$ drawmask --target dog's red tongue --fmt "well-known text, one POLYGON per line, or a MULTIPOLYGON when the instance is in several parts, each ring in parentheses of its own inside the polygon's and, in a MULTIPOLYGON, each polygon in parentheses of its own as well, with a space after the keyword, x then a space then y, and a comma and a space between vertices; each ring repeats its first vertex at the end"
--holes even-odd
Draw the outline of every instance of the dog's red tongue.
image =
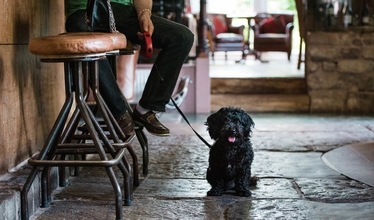
POLYGON ((232 143, 236 142, 235 141, 235 137, 228 137, 228 141, 232 143))

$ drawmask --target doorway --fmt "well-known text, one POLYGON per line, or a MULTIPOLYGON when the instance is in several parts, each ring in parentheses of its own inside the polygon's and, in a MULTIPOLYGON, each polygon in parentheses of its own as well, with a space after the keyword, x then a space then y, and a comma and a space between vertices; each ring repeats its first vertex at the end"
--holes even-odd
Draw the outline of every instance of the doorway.
MULTIPOLYGON (((246 13, 255 15, 258 12, 280 13, 286 11, 294 13, 294 22, 292 51, 290 61, 287 58, 287 53, 283 52, 269 52, 263 53, 261 58, 270 62, 264 63, 255 59, 254 55, 248 55, 244 62, 235 62, 241 59, 242 52, 227 52, 227 60, 224 52, 215 52, 215 59, 210 58, 210 68, 209 72, 211 80, 211 105, 212 111, 216 111, 222 106, 239 106, 244 110, 250 112, 309 112, 309 105, 310 101, 307 90, 304 64, 298 70, 298 63, 300 36, 297 10, 295 0, 234 0, 238 5, 234 14, 246 13)), ((253 31, 250 29, 249 36, 250 48, 253 48, 253 31)), ((248 28, 247 20, 236 19, 234 24, 244 24, 248 28)))
MULTIPOLYGON (((227 59, 225 59, 225 52, 215 52, 215 58, 213 61, 210 55, 210 74, 211 78, 261 78, 265 77, 280 78, 305 78, 305 72, 304 65, 300 65, 300 69, 297 68, 299 52, 300 38, 299 25, 295 0, 234 0, 234 3, 232 7, 227 8, 227 4, 219 4, 216 2, 210 6, 209 1, 207 7, 208 13, 218 13, 237 14, 241 15, 246 14, 253 15, 259 12, 268 12, 277 13, 286 11, 291 12, 295 15, 294 20, 293 38, 291 60, 287 61, 287 54, 282 52, 267 52, 262 54, 262 59, 270 61, 267 63, 262 63, 258 60, 255 60, 254 55, 247 55, 245 62, 236 62, 241 59, 241 52, 227 52, 227 59)), ((249 36, 245 36, 249 41, 250 49, 253 48, 253 32, 250 28, 246 19, 233 19, 233 25, 245 25, 244 33, 248 33, 249 28, 249 36)))

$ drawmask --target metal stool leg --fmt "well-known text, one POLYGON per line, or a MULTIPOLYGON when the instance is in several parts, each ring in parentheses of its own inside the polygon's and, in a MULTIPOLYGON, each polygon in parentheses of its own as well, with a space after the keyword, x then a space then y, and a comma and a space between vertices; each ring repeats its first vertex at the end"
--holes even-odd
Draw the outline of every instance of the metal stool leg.
MULTIPOLYGON (((148 164, 149 160, 148 149, 148 141, 146 136, 143 130, 143 126, 136 125, 135 128, 136 136, 140 144, 142 149, 143 163, 143 174, 146 175, 148 174, 148 164)), ((113 56, 108 56, 108 59, 112 68, 115 78, 116 76, 116 56, 115 56, 111 55, 113 56)), ((127 109, 131 112, 131 116, 133 112, 131 107, 127 101, 126 100, 127 109)), ((133 52, 130 52, 128 51, 122 54, 133 55, 133 52)))
MULTIPOLYGON (((100 139, 102 140, 104 145, 108 148, 112 155, 116 153, 115 149, 113 147, 109 142, 109 141, 104 133, 101 129, 99 124, 96 120, 88 105, 84 101, 82 94, 83 93, 82 88, 83 75, 81 71, 81 68, 77 67, 77 72, 79 72, 79 76, 77 77, 75 87, 76 85, 75 93, 77 106, 80 110, 89 131, 92 137, 92 140, 97 147, 98 153, 102 161, 108 161, 104 147, 101 142, 100 139)), ((116 209, 116 219, 122 219, 122 194, 121 189, 113 170, 112 167, 107 167, 106 169, 114 190, 115 191, 116 209)), ((93 62, 93 71, 96 77, 98 75, 97 62, 93 62)), ((95 101, 99 101, 98 99, 95 101)))
POLYGON ((148 147, 148 141, 146 135, 144 134, 143 127, 139 127, 135 129, 136 135, 141 146, 142 147, 142 151, 143 155, 142 154, 143 160, 143 174, 146 175, 148 174, 148 164, 149 160, 148 147))
MULTIPOLYGON (((73 97, 71 88, 72 82, 71 73, 65 64, 65 87, 66 97, 65 102, 53 127, 38 157, 39 160, 43 160, 47 155, 51 149, 53 144, 57 141, 62 131, 69 114, 73 101, 73 97)), ((22 209, 21 217, 25 220, 29 219, 28 202, 28 193, 33 182, 37 174, 38 170, 38 166, 34 166, 31 171, 25 183, 21 192, 21 211, 22 209)))
MULTIPOLYGON (((119 143, 121 139, 117 135, 117 133, 122 133, 122 132, 110 112, 106 106, 104 101, 99 92, 98 69, 97 63, 92 63, 91 68, 94 71, 89 71, 91 75, 91 90, 92 88, 94 99, 95 97, 96 104, 101 112, 108 129, 114 142, 119 143), (116 129, 113 127, 117 125, 116 129)), ((118 165, 124 177, 124 181, 125 203, 127 205, 131 205, 132 192, 130 184, 131 174, 131 167, 127 161, 126 158, 122 158, 122 162, 118 165)), ((105 134, 101 138, 107 146, 113 157, 117 153, 115 149, 111 145, 105 134)))

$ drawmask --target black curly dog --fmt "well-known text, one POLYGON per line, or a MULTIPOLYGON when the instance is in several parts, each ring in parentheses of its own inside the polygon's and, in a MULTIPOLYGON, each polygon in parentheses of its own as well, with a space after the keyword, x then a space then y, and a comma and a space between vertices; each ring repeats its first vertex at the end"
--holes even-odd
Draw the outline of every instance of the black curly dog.
POLYGON ((206 125, 210 136, 215 142, 210 149, 209 164, 206 177, 212 188, 207 193, 208 196, 219 196, 228 190, 235 190, 236 195, 248 197, 252 195, 249 189, 249 185, 256 185, 257 179, 256 177, 251 178, 251 166, 254 156, 252 145, 250 139, 254 125, 252 118, 245 112, 239 108, 229 107, 224 107, 217 112, 210 115, 207 119, 206 125))

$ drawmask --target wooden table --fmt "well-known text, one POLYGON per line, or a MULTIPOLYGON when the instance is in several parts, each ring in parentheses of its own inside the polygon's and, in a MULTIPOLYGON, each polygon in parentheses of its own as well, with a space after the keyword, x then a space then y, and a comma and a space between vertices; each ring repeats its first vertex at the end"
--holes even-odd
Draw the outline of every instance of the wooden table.
POLYGON ((246 40, 243 53, 244 55, 241 60, 235 61, 238 63, 244 63, 247 55, 254 55, 254 51, 250 48, 250 37, 251 23, 252 19, 256 18, 255 17, 255 14, 238 14, 236 15, 232 14, 228 14, 227 17, 233 19, 245 19, 247 20, 248 28, 248 34, 247 32, 248 39, 246 40))

